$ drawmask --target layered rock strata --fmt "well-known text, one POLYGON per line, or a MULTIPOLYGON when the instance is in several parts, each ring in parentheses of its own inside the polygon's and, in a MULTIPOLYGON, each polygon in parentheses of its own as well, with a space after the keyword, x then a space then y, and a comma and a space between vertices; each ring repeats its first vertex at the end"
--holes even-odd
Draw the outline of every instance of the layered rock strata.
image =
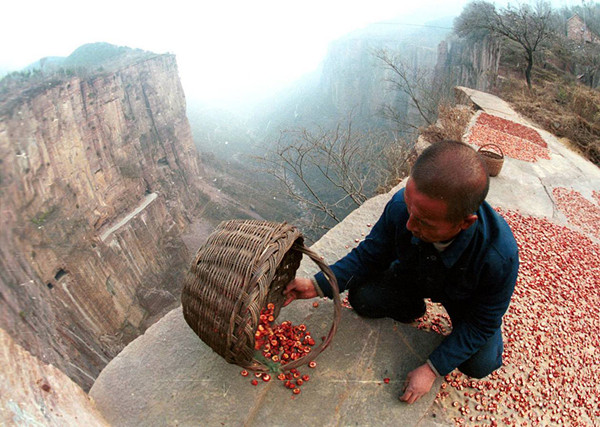
POLYGON ((112 72, 95 72, 91 76, 48 79, 27 85, 4 96, 0 106, 0 325, 21 345, 43 361, 54 364, 85 389, 89 388, 104 365, 155 318, 177 303, 180 288, 179 279, 191 257, 180 237, 192 213, 205 199, 199 189, 200 165, 185 112, 185 100, 174 55, 155 55, 146 57, 112 72))

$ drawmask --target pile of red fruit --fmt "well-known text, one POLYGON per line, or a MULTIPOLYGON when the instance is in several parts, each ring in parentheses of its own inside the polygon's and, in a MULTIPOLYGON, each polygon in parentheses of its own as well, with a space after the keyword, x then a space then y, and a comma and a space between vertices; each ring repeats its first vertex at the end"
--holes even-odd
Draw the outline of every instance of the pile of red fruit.
POLYGON ((531 128, 520 124, 485 113, 481 113, 477 121, 480 124, 505 133, 514 136, 527 140, 543 147, 547 147, 547 145, 538 132, 531 128))
MULTIPOLYGON (((580 193, 572 189, 558 187, 553 189, 553 196, 559 209, 567 218, 570 223, 582 229, 582 231, 589 233, 600 240, 600 207, 588 200, 580 193)), ((597 198, 597 193, 592 195, 597 198)), ((600 204, 600 197, 597 202, 600 204)))
MULTIPOLYGON (((530 162, 534 162, 540 159, 549 159, 550 157, 547 145, 536 131, 532 129, 514 122, 484 113, 477 118, 475 125, 471 128, 468 142, 481 147, 487 144, 495 144, 501 148, 505 156, 512 158, 530 162)), ((486 147, 484 150, 488 150, 493 151, 493 148, 486 147)))
MULTIPOLYGON (((260 312, 259 324, 255 333, 255 349, 260 351, 269 364, 276 363, 283 365, 301 358, 310 353, 315 342, 304 324, 295 326, 287 320, 277 325, 271 325, 274 320, 274 304, 270 303, 260 312)), ((310 379, 309 375, 302 375, 297 369, 293 368, 287 373, 281 373, 277 375, 278 379, 284 382, 285 387, 291 389, 294 394, 299 394, 301 386, 310 379)), ((267 383, 271 378, 271 374, 258 372, 254 375, 267 383)), ((307 365, 311 368, 316 367, 316 362, 312 361, 307 365)), ((256 386, 259 382, 254 378, 251 383, 256 386)), ((248 372, 244 370, 241 375, 247 376, 248 372)))

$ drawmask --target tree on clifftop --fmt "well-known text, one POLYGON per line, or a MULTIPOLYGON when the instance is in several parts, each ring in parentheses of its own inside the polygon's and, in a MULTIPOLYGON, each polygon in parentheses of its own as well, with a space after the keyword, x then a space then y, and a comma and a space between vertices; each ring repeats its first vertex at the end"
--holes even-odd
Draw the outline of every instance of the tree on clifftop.
POLYGON ((455 20, 454 29, 459 36, 473 37, 486 32, 492 35, 500 36, 517 43, 524 51, 526 63, 525 75, 528 87, 531 88, 531 72, 534 61, 534 54, 544 41, 548 40, 553 35, 552 12, 549 2, 539 1, 533 7, 527 4, 521 4, 517 7, 510 6, 497 10, 494 4, 482 0, 478 0, 467 5, 459 17, 455 20))

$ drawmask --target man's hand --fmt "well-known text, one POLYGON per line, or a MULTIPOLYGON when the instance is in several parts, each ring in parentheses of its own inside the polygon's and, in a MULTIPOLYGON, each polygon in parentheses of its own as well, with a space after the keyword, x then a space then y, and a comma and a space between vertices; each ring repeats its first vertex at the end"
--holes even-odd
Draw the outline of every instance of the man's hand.
POLYGON ((405 389, 403 395, 399 397, 400 400, 411 404, 429 392, 436 378, 436 375, 428 364, 426 363, 408 373, 407 378, 408 383, 405 389))
POLYGON ((283 293, 287 297, 283 305, 286 306, 291 302, 296 299, 308 299, 313 298, 318 296, 317 292, 310 278, 296 278, 289 283, 283 293))

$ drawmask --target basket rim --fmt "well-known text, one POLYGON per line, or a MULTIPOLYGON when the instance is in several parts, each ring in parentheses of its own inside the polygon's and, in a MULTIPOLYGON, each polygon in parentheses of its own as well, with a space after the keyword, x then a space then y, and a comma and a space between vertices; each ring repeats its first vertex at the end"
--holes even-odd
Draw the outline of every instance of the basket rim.
POLYGON ((499 155, 502 160, 504 158, 504 154, 502 149, 501 148, 501 147, 496 144, 491 143, 487 143, 479 147, 478 152, 485 155, 492 154, 499 155), (500 153, 496 153, 492 151, 488 150, 484 150, 484 147, 488 147, 489 146, 496 148, 500 153))

